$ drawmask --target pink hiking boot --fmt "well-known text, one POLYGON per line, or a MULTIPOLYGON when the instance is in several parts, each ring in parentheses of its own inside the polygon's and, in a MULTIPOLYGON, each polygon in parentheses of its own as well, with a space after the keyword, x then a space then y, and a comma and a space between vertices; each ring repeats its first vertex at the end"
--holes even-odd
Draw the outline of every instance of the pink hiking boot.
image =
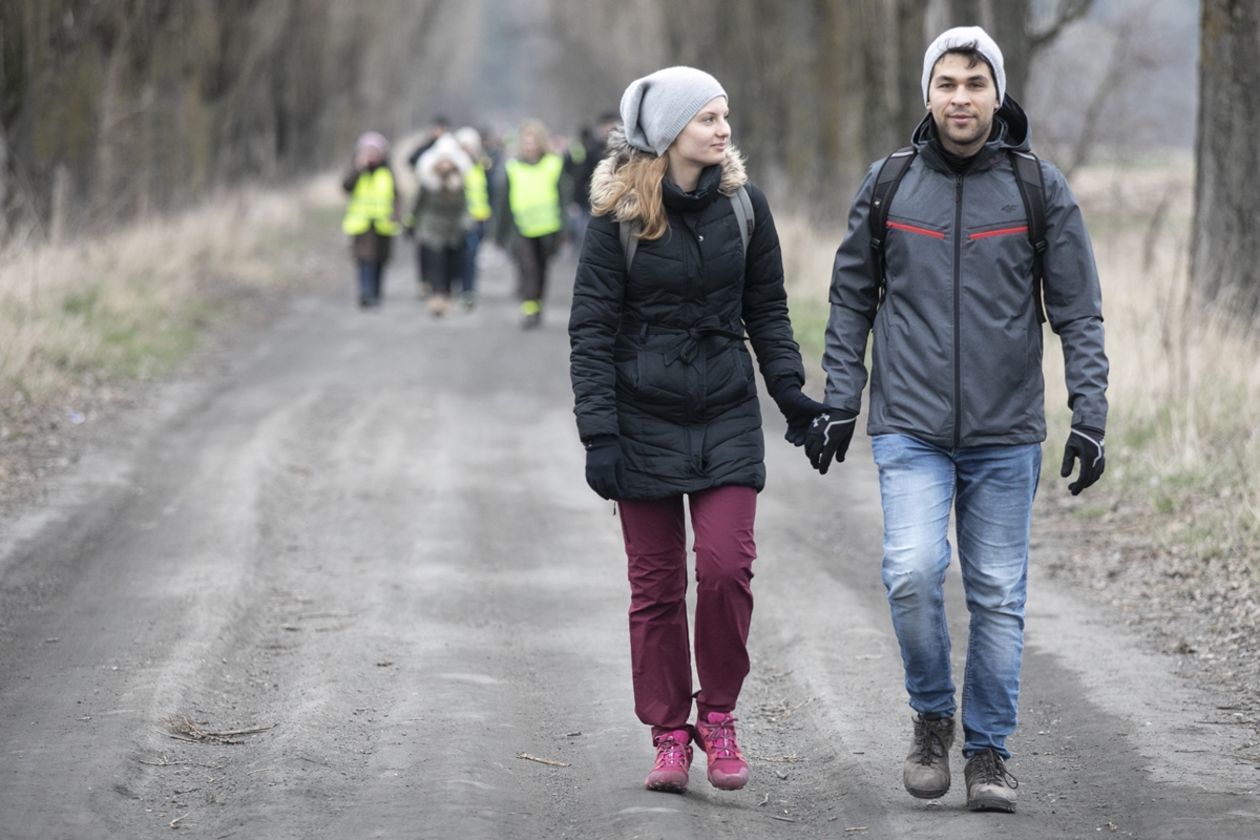
POLYGON ((686 793, 693 751, 690 745, 691 733, 686 729, 661 732, 653 738, 657 753, 655 764, 645 781, 645 787, 650 790, 663 792, 686 793))
POLYGON ((707 773, 709 782, 716 788, 723 790, 739 790, 747 784, 749 777, 749 768, 737 745, 734 725, 736 718, 729 713, 709 712, 703 720, 698 720, 695 726, 697 744, 707 755, 707 773))

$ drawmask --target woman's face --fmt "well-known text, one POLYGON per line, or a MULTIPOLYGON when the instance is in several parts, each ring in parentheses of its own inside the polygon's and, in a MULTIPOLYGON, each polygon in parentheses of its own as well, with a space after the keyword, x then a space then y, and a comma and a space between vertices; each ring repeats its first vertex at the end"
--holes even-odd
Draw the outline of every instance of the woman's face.
POLYGON ((722 162, 726 154, 731 134, 727 97, 718 96, 706 103, 685 127, 668 150, 672 158, 704 167, 722 162))
POLYGON ((534 161, 541 157, 542 153, 542 147, 533 131, 521 132, 519 139, 519 150, 521 158, 530 161, 534 161))

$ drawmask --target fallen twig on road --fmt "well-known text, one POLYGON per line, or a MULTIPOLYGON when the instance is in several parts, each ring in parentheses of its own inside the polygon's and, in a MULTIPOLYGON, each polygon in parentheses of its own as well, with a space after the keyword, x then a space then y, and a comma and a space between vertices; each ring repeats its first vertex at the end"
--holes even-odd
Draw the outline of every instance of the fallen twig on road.
POLYGON ((210 742, 226 744, 239 744, 244 743, 238 736, 260 733, 269 730, 273 726, 258 726, 232 730, 218 731, 211 731, 203 730, 186 716, 172 716, 164 721, 168 734, 172 738, 193 742, 210 742))
POLYGON ((749 759, 770 763, 796 763, 805 761, 804 758, 794 753, 780 756, 768 756, 750 755, 749 759))
POLYGON ((528 753, 518 753, 517 757, 521 759, 531 761, 549 766, 562 767, 567 767, 571 766, 569 763, 565 762, 542 758, 534 756, 528 753))

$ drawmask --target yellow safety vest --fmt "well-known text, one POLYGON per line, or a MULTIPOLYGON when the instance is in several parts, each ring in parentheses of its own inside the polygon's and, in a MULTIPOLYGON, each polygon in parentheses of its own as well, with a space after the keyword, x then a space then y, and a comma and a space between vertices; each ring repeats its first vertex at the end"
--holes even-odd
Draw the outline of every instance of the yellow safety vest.
POLYGON ((469 213, 475 221, 486 221, 491 217, 492 213, 489 197, 486 172, 484 165, 480 163, 475 163, 465 175, 465 197, 469 213))
POLYGON ((377 233, 383 236, 397 236, 400 227, 392 218, 395 208, 395 186, 391 171, 383 165, 371 172, 362 173, 356 182, 342 224, 343 232, 352 236, 364 233, 373 227, 377 233))
POLYGON ((509 184, 509 202, 514 221, 521 234, 528 238, 536 238, 559 231, 564 227, 559 192, 559 182, 563 167, 563 161, 559 155, 547 153, 536 163, 532 164, 518 160, 511 160, 505 165, 509 184))

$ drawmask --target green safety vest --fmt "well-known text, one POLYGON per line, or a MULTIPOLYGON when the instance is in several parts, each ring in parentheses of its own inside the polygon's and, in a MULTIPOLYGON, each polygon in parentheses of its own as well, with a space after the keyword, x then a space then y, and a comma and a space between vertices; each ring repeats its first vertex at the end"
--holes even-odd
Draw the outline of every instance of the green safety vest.
POLYGON ((559 191, 559 182, 563 167, 563 161, 559 155, 547 153, 537 163, 531 164, 518 160, 507 161, 506 170, 509 183, 509 202, 514 221, 520 233, 527 238, 536 238, 560 231, 563 225, 559 191))
POLYGON ((343 231, 351 236, 365 233, 372 227, 381 236, 396 236, 400 228, 392 218, 395 208, 395 188, 392 174, 387 167, 382 166, 371 172, 362 173, 356 182, 342 224, 343 231))
POLYGON ((475 221, 486 221, 491 217, 492 213, 489 197, 486 172, 485 167, 480 163, 475 163, 465 175, 465 197, 469 213, 475 221))

